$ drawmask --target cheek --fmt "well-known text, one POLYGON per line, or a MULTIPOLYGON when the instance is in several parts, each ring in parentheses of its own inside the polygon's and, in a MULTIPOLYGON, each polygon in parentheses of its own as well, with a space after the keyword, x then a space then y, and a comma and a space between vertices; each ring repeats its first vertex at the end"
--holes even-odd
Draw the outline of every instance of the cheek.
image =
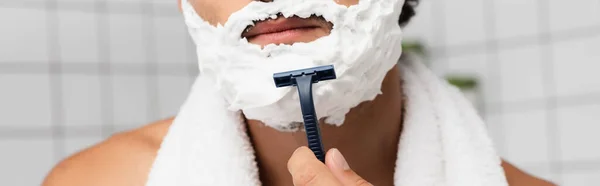
POLYGON ((336 3, 341 5, 350 6, 358 4, 359 0, 334 0, 336 3))
MULTIPOLYGON (((192 5, 196 12, 203 20, 207 21, 212 24, 217 21, 217 10, 215 6, 217 6, 218 5, 215 0, 189 0, 190 4, 192 5)), ((187 0, 183 0, 181 1, 185 1, 187 0)))
POLYGON ((213 25, 217 25, 218 23, 223 24, 225 23, 231 14, 241 9, 253 0, 190 0, 190 2, 200 17, 207 21, 213 25))
MULTIPOLYGON (((225 23, 231 14, 241 9, 253 0, 190 0, 190 2, 200 17, 207 21, 212 25, 223 24, 225 23)), ((350 6, 358 4, 359 0, 332 0, 341 5, 350 6)))

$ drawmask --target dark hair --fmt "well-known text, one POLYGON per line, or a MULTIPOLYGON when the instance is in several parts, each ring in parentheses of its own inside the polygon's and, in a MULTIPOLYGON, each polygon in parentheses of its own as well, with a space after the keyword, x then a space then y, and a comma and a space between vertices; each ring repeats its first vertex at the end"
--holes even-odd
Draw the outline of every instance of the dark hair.
POLYGON ((399 18, 398 22, 400 26, 405 26, 415 14, 416 13, 415 9, 419 2, 419 0, 406 0, 402 8, 402 12, 399 18))

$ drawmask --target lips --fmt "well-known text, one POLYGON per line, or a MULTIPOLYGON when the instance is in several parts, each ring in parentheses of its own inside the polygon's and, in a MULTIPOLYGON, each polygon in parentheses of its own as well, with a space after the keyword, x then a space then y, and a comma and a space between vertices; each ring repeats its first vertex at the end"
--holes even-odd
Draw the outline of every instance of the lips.
POLYGON ((297 42, 304 42, 318 39, 313 37, 315 37, 321 33, 329 34, 329 24, 321 17, 312 16, 308 18, 292 17, 287 18, 280 16, 276 19, 271 19, 258 22, 253 26, 248 27, 241 35, 244 38, 248 39, 249 42, 262 45, 273 44, 291 44, 297 42))

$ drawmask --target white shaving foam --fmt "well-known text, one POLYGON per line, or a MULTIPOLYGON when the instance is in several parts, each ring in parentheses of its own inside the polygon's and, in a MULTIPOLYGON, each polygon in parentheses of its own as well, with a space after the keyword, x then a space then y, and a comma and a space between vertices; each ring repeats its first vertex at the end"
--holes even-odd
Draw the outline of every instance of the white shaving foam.
POLYGON ((296 87, 276 88, 272 77, 274 73, 326 65, 334 65, 337 76, 336 80, 323 81, 313 85, 313 92, 316 111, 319 118, 326 118, 326 123, 341 126, 349 110, 362 102, 372 100, 381 92, 381 84, 387 72, 395 65, 401 54, 401 31, 398 20, 405 0, 359 0, 359 4, 347 7, 336 3, 332 0, 275 0, 269 3, 253 1, 240 10, 232 14, 224 25, 213 26, 201 18, 187 0, 183 0, 182 7, 186 23, 197 48, 198 60, 201 76, 216 81, 216 87, 229 105, 229 109, 235 111, 241 110, 248 119, 260 120, 268 126, 283 131, 293 131, 297 129, 293 123, 303 122, 296 87), (329 35, 308 43, 296 43, 292 45, 277 45, 271 44, 264 47, 249 43, 241 35, 248 25, 253 25, 253 21, 271 18, 280 13, 285 17, 296 16, 305 18, 314 15, 321 16, 334 25, 329 35))

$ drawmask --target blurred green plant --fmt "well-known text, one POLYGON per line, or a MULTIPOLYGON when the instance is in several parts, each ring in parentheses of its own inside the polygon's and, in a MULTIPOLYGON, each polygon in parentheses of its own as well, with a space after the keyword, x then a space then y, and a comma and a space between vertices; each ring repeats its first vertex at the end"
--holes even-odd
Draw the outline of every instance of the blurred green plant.
MULTIPOLYGON (((476 90, 479 85, 477 76, 466 74, 451 74, 445 76, 445 79, 451 84, 457 87, 462 90, 476 90)), ((410 55, 416 55, 421 58, 426 65, 431 66, 431 63, 428 59, 429 55, 426 46, 422 42, 415 40, 406 40, 402 43, 403 53, 410 55)))
POLYGON ((449 83, 457 87, 462 90, 473 90, 477 89, 478 85, 478 82, 476 76, 466 75, 462 74, 464 75, 447 75, 445 78, 449 83))
POLYGON ((406 41, 402 43, 402 47, 404 52, 412 53, 415 54, 423 56, 421 57, 426 57, 427 55, 426 48, 421 42, 417 41, 406 41))

